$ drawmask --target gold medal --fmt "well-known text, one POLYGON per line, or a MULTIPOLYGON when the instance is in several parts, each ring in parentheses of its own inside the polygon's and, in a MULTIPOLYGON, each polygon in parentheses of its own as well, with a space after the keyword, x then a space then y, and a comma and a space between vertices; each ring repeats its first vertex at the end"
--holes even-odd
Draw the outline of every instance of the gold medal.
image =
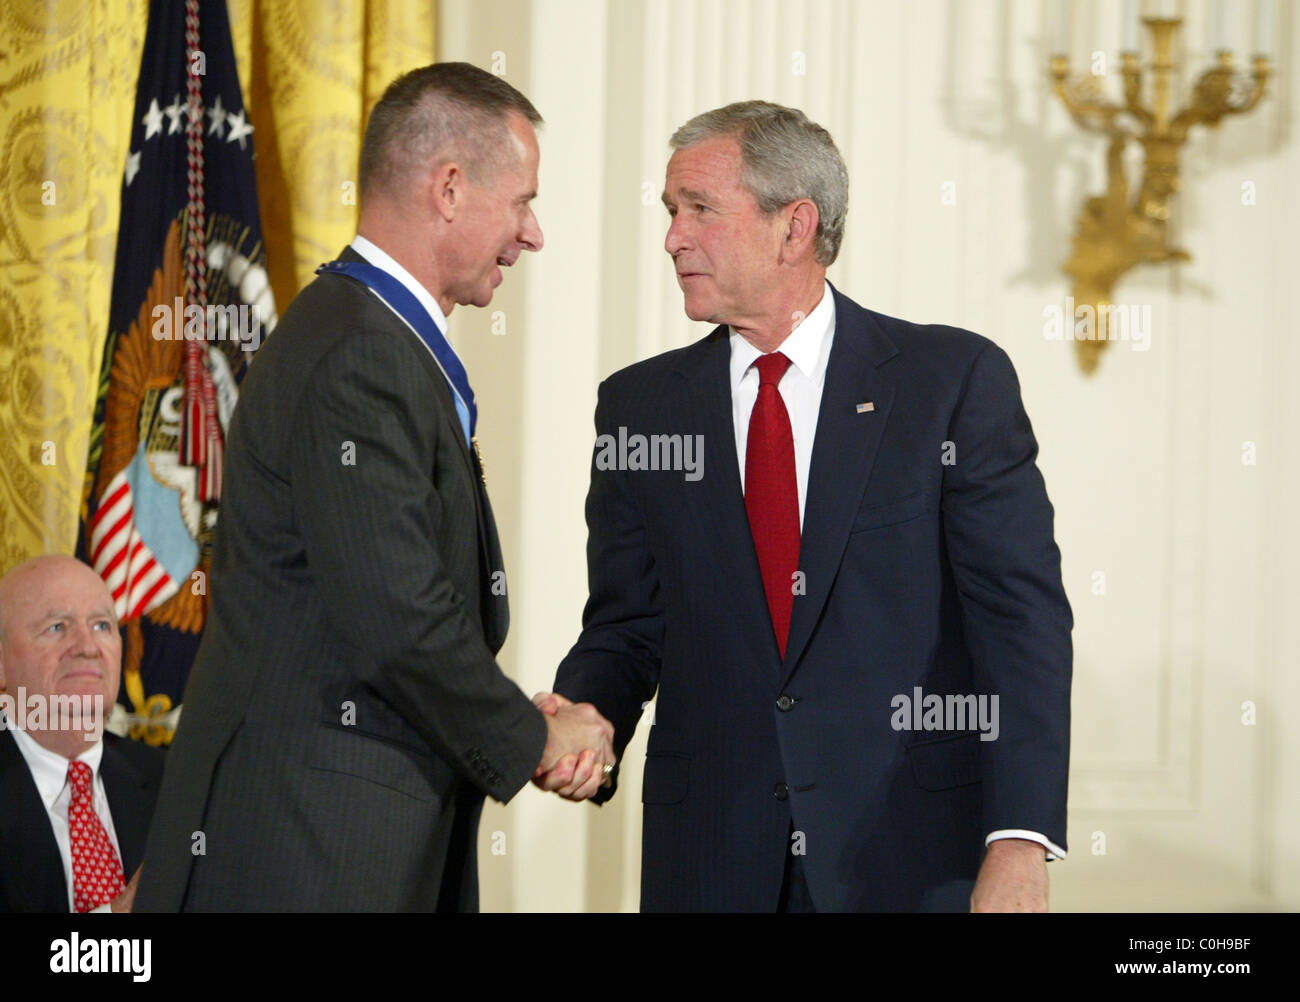
POLYGON ((480 469, 480 478, 484 488, 487 488, 485 472, 482 455, 477 436, 473 436, 471 439, 472 446, 480 469))

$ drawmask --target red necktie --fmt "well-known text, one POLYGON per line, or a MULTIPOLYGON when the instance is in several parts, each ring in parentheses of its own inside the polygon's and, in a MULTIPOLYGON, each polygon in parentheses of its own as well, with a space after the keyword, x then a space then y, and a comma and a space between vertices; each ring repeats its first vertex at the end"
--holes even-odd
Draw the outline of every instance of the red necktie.
POLYGON ((84 762, 70 761, 67 776, 71 791, 71 801, 68 813, 73 877, 74 907, 76 912, 83 913, 113 900, 125 887, 123 868, 107 832, 94 809, 93 796, 93 776, 91 768, 84 762))
POLYGON ((774 631, 782 658, 785 654, 793 606, 793 577, 798 568, 800 541, 800 520, 792 430, 788 414, 777 385, 791 362, 780 352, 760 356, 754 363, 759 372, 760 386, 749 424, 745 469, 745 503, 774 631))

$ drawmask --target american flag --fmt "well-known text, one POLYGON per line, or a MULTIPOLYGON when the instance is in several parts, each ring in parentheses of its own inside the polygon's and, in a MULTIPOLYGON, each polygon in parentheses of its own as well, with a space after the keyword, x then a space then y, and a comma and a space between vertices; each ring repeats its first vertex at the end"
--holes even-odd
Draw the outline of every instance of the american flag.
POLYGON ((277 322, 262 242, 253 158, 253 129, 243 104, 224 0, 153 0, 141 63, 132 132, 121 192, 121 211, 109 321, 86 472, 78 551, 108 582, 123 629, 123 686, 110 728, 153 744, 170 744, 184 688, 207 613, 209 553, 219 507, 224 434, 253 352, 277 322))

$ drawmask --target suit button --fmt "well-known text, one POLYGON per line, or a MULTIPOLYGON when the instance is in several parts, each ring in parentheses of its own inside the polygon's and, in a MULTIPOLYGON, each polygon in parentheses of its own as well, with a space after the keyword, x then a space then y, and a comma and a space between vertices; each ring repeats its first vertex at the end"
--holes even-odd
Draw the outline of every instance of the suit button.
POLYGON ((774 786, 773 794, 776 800, 784 802, 789 798, 789 789, 786 783, 779 783, 774 786))
POLYGON ((789 711, 795 704, 795 699, 787 694, 782 694, 776 701, 777 707, 783 711, 789 711))

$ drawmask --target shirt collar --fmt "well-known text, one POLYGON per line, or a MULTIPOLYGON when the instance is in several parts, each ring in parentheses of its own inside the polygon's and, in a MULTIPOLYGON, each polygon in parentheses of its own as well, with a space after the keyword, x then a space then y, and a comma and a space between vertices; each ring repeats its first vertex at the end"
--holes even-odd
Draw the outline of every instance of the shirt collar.
MULTIPOLYGON (((812 311, 791 333, 777 349, 789 358, 793 366, 818 385, 824 378, 835 325, 835 309, 832 291, 828 283, 824 283, 823 295, 812 311)), ((734 392, 754 362, 762 353, 743 337, 729 327, 731 388, 734 392)))
MULTIPOLYGON (((25 760, 45 807, 50 810, 66 785, 69 760, 63 756, 44 747, 24 731, 10 724, 6 721, 4 725, 13 736, 20 752, 25 760)), ((98 779, 103 753, 103 738, 87 745, 87 750, 75 758, 91 767, 93 779, 98 779)))
POLYGON ((371 264, 381 269, 403 284, 425 308, 431 316, 438 328, 445 336, 448 331, 448 320, 433 295, 392 257, 372 242, 358 234, 351 243, 351 247, 371 264))

